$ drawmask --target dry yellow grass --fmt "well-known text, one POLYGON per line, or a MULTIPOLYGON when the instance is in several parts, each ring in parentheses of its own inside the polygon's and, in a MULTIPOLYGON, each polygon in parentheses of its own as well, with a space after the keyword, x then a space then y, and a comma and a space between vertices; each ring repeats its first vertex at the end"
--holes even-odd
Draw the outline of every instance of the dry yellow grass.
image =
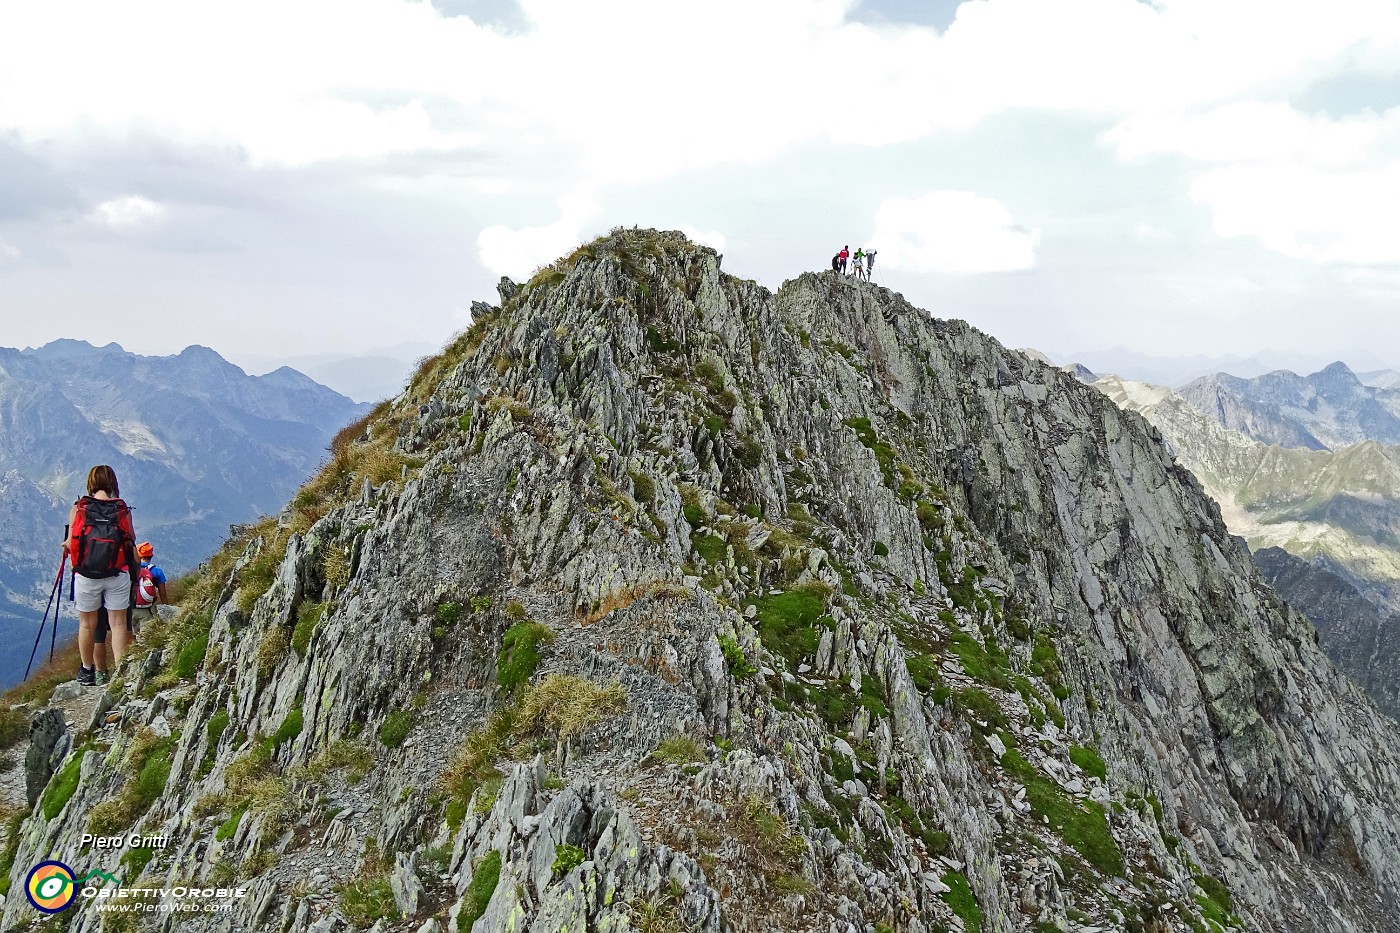
POLYGON ((646 598, 665 599, 692 598, 691 591, 676 583, 652 581, 646 583, 625 587, 619 590, 605 594, 596 604, 586 611, 577 612, 576 618, 583 625, 594 624, 613 612, 628 607, 638 600, 646 598))
POLYGON ((498 774, 492 763, 498 760, 527 754, 534 745, 551 737, 566 740, 606 716, 626 709, 626 690, 617 682, 601 686, 579 677, 555 673, 525 688, 516 702, 491 714, 485 723, 466 737, 440 781, 444 789, 465 802, 479 785, 498 774))
POLYGON ((626 693, 620 683, 614 683, 601 687, 584 679, 555 673, 547 676, 523 695, 513 732, 520 737, 554 733, 562 740, 566 740, 606 715, 622 711, 625 707, 626 693))

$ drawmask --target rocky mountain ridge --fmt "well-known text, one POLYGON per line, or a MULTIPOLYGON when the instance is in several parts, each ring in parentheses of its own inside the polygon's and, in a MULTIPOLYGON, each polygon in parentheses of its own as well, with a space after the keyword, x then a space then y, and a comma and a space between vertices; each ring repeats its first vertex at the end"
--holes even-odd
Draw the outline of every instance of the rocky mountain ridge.
MULTIPOLYGON (((9 835, 9 890, 43 857, 85 863, 84 831, 164 833, 175 846, 123 854, 124 874, 153 885, 187 879, 249 887, 228 918, 162 915, 133 919, 128 929, 503 931, 507 930, 1135 931, 1219 930, 1392 931, 1400 928, 1400 733, 1315 647, 1312 628, 1269 590, 1209 499, 1148 425, 1062 372, 1028 360, 962 323, 932 319, 884 288, 827 274, 805 274, 774 293, 722 273, 718 255, 675 234, 618 230, 514 286, 381 412, 280 515, 230 542, 193 585, 179 615, 122 677, 94 731, 57 740, 54 774, 9 835)), ((70 930, 97 929, 98 905, 82 901, 67 914, 70 930)), ((36 915, 11 893, 0 926, 23 929, 36 915)))

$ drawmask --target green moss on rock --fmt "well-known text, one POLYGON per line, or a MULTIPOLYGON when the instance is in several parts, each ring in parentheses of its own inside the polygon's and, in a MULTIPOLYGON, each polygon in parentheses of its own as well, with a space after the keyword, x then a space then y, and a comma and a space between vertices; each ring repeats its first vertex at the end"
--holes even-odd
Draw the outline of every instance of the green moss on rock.
POLYGON ((825 611, 826 591, 824 587, 809 586, 761 597, 754 601, 757 611, 757 621, 760 638, 765 647, 782 657, 795 669, 803 659, 815 655, 820 639, 817 623, 825 611))
POLYGON ((497 662, 497 684, 504 689, 513 691, 530 680, 538 666, 540 656, 539 645, 554 640, 555 634, 548 626, 536 622, 522 621, 510 627, 505 633, 497 662))

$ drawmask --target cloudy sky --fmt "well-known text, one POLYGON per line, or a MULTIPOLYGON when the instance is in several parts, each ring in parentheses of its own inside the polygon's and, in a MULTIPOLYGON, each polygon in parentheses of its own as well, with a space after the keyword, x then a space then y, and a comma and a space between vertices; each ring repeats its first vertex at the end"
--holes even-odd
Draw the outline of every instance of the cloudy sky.
POLYGON ((615 224, 680 228, 722 250, 728 270, 774 288, 803 269, 823 268, 841 244, 878 248, 877 278, 938 315, 963 317, 1009 344, 1066 354, 1122 347, 1141 354, 1271 355, 1301 367, 1342 357, 1359 368, 1400 367, 1400 9, 1395 0, 1155 0, 712 0, 702 3, 547 0, 246 0, 230 3, 74 1, 0 4, 0 345, 27 346, 69 336, 160 354, 201 342, 252 368, 270 359, 436 346, 466 324, 471 300, 492 298, 498 276, 520 277, 615 224))

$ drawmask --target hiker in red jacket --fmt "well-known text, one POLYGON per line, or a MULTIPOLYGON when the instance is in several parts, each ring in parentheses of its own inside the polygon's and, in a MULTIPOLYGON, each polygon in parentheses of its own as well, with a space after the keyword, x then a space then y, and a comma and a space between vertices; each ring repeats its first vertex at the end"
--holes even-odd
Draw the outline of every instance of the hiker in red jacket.
POLYGON ((79 617, 79 637, 80 669, 77 676, 79 684, 88 686, 97 684, 94 666, 94 632, 100 608, 107 608, 111 631, 113 660, 119 665, 131 640, 128 613, 132 591, 132 568, 136 567, 134 534, 129 507, 120 497, 116 474, 109 465, 100 465, 92 468, 87 477, 87 494, 76 502, 70 515, 69 536, 65 542, 74 574, 74 596, 79 617))
POLYGON ((849 246, 847 245, 842 248, 838 255, 840 260, 840 271, 843 275, 846 272, 849 255, 849 246))

